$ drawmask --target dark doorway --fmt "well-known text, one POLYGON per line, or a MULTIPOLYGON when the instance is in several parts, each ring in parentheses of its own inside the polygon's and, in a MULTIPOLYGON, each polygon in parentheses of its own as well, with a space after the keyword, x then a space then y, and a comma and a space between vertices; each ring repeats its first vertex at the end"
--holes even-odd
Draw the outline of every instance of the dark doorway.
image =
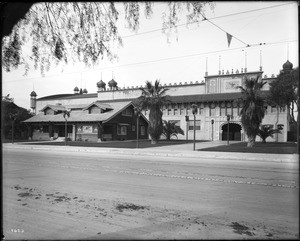
MULTIPOLYGON (((58 130, 58 137, 65 137, 65 125, 61 125, 57 126, 58 130)), ((72 133, 72 125, 67 125, 67 133, 72 133)))
MULTIPOLYGON (((229 140, 236 141, 241 141, 241 126, 237 124, 233 123, 229 123, 229 140)), ((227 140, 227 136, 228 124, 224 124, 222 128, 222 140, 227 140)))

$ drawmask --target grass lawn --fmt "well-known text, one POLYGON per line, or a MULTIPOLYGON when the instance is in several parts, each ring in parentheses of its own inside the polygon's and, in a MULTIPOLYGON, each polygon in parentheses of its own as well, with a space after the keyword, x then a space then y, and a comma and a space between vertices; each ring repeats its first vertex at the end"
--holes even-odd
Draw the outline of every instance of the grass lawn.
MULTIPOLYGON (((297 143, 291 142, 285 142, 281 143, 269 142, 265 143, 257 142, 255 143, 255 147, 251 148, 246 147, 247 143, 244 142, 232 143, 230 145, 226 145, 224 141, 224 144, 225 145, 201 149, 197 151, 228 152, 256 153, 284 154, 297 154, 297 143)), ((98 142, 68 141, 66 145, 71 146, 97 147, 112 148, 129 148, 136 149, 136 141, 118 141, 102 142, 98 142)), ((164 140, 160 140, 157 145, 152 145, 150 140, 139 140, 139 148, 141 149, 157 147, 175 145, 185 144, 188 142, 185 140, 172 140, 168 141, 164 140)), ((14 143, 21 142, 24 144, 46 145, 50 145, 65 146, 65 141, 61 142, 51 141, 53 142, 45 141, 41 141, 37 143, 36 141, 20 140, 15 140, 14 143)), ((11 140, 4 140, 3 143, 11 143, 11 140)), ((189 140, 188 144, 189 142, 192 146, 193 140, 189 140)), ((196 141, 197 143, 202 142, 208 142, 206 141, 196 141)))
MULTIPOLYGON (((137 145, 136 141, 118 141, 100 142, 96 142, 72 141, 68 141, 67 144, 69 146, 77 146, 92 147, 96 147, 117 148, 135 148, 138 146, 137 145)), ((185 140, 172 140, 168 141, 164 140, 160 140, 156 145, 152 145, 150 140, 140 140, 139 143, 139 149, 155 147, 167 146, 174 145, 185 144, 188 142, 185 140)), ((52 141, 54 142, 45 141, 41 141, 37 143, 33 143, 36 145, 49 145, 64 146, 66 142, 60 142, 52 141)), ((24 141, 23 144, 33 144, 32 141, 24 141)), ((188 143, 193 143, 193 140, 189 140, 188 143)), ((195 141, 198 142, 205 142, 203 141, 195 141)))
POLYGON ((240 143, 235 143, 228 145, 224 145, 215 147, 207 148, 199 150, 200 151, 231 152, 253 153, 260 153, 279 154, 297 154, 297 143, 291 142, 277 143, 273 142, 265 143, 260 142, 256 142, 254 147, 252 148, 247 148, 247 143, 242 142, 240 143))

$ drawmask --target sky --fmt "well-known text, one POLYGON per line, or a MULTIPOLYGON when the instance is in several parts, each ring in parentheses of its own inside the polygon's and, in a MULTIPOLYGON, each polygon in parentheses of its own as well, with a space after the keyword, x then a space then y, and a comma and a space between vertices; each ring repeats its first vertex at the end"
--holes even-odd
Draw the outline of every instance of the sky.
MULTIPOLYGON (((178 27, 178 32, 171 35, 169 41, 166 35, 161 32, 162 24, 161 15, 168 5, 164 2, 155 2, 153 16, 148 20, 141 14, 139 31, 135 33, 127 29, 124 19, 124 13, 120 10, 120 21, 118 25, 120 33, 123 37, 123 47, 115 48, 118 60, 110 62, 105 59, 96 66, 88 68, 81 63, 54 67, 42 77, 39 71, 32 68, 26 77, 22 66, 8 73, 2 68, 2 96, 10 94, 16 104, 26 109, 30 109, 30 94, 33 89, 40 98, 48 95, 73 93, 74 87, 85 88, 91 93, 97 93, 96 83, 102 79, 107 84, 113 77, 120 87, 143 86, 146 81, 154 81, 158 79, 163 84, 203 81, 206 70, 210 76, 217 74, 219 70, 230 71, 247 67, 248 71, 258 71, 261 64, 265 75, 269 77, 273 74, 276 76, 282 68, 287 59, 292 62, 294 67, 298 66, 299 59, 298 52, 298 7, 295 1, 251 1, 232 2, 216 1, 213 10, 208 5, 205 9, 204 15, 210 21, 203 21, 198 24, 183 25, 178 27), (233 36, 229 47, 227 40, 226 32, 233 36), (250 47, 246 47, 249 43, 250 47)), ((186 18, 183 13, 180 24, 186 23, 186 18)))

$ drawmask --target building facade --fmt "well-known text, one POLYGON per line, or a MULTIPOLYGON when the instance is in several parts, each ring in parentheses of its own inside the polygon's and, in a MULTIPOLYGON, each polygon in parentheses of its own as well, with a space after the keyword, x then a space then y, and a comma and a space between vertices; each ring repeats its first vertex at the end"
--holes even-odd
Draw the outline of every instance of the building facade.
POLYGON ((137 127, 137 116, 134 112, 134 106, 131 101, 123 102, 105 103, 96 101, 89 104, 78 104, 68 105, 58 102, 54 105, 48 104, 38 111, 41 112, 25 121, 29 130, 29 138, 33 140, 53 140, 67 136, 71 141, 90 141, 95 142, 117 140, 131 140, 136 139, 138 130, 140 139, 147 139, 148 135, 147 131, 148 127, 148 121, 142 114, 139 118, 139 124, 137 127))
MULTIPOLYGON (((268 83, 262 88, 262 94, 267 96, 269 88, 269 84, 276 78, 273 74, 272 77, 263 76, 263 70, 247 72, 247 68, 229 72, 220 71, 217 75, 206 75, 202 81, 168 84, 163 86, 168 89, 167 93, 170 97, 171 103, 162 107, 163 119, 174 122, 184 130, 185 135, 178 135, 178 139, 194 139, 194 127, 196 140, 223 140, 248 141, 243 129, 239 115, 241 108, 237 100, 241 97, 241 93, 237 86, 243 86, 244 77, 255 78, 268 83), (197 104, 197 115, 192 114, 192 104, 197 104)), ((131 139, 136 139, 135 130, 136 117, 133 110, 137 100, 141 93, 140 86, 119 88, 116 81, 112 79, 106 89, 106 83, 101 80, 97 83, 97 93, 87 94, 87 90, 81 91, 75 86, 73 94, 52 95, 36 99, 36 92, 31 97, 31 106, 38 114, 25 122, 31 127, 41 125, 49 122, 54 123, 54 127, 48 127, 48 137, 53 138, 63 136, 63 127, 58 126, 65 124, 62 115, 57 119, 50 119, 50 113, 61 113, 65 109, 72 109, 68 127, 68 136, 73 140, 80 138, 96 141, 131 139), (124 110, 130 112, 125 119, 124 110), (91 118, 98 114, 96 120, 91 118), (126 133, 123 137, 119 133, 126 133)), ((281 108, 277 111, 275 106, 265 105, 266 113, 261 125, 270 125, 274 128, 283 127, 282 131, 273 138, 268 138, 267 141, 273 141, 286 142, 289 129, 288 113, 286 108, 281 108)), ((147 133, 149 111, 144 109, 141 121, 140 134, 146 139, 147 133)), ((37 130, 31 130, 33 140, 41 138, 41 134, 37 134, 37 130)), ((292 65, 287 65, 288 61, 283 65, 283 69, 292 69, 292 65)))

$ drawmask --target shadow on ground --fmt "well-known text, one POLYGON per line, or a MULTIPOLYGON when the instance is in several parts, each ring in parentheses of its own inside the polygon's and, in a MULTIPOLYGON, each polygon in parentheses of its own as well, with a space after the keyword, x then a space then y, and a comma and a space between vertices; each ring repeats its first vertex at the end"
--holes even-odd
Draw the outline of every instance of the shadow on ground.
POLYGON ((297 143, 291 142, 278 143, 272 142, 268 143, 256 142, 254 147, 253 148, 249 148, 247 147, 247 143, 243 142, 238 142, 240 143, 235 143, 228 145, 223 145, 219 146, 200 149, 198 151, 222 152, 232 152, 253 153, 258 153, 279 154, 297 154, 297 143))

